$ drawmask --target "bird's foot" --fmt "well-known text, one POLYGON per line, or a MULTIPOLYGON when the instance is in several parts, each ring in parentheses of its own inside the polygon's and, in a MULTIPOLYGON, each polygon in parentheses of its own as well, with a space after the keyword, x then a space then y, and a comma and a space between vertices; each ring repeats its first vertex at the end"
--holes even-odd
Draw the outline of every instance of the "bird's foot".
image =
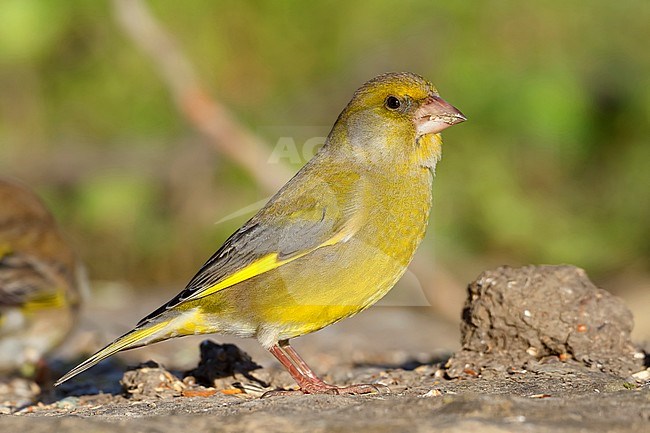
POLYGON ((391 389, 387 386, 379 384, 354 384, 349 386, 343 387, 335 387, 335 394, 342 395, 352 395, 371 394, 375 393, 380 394, 389 394, 391 389))
POLYGON ((378 393, 379 394, 386 394, 390 393, 390 389, 387 386, 378 384, 356 384, 344 387, 339 387, 323 383, 316 384, 312 383, 303 384, 301 388, 297 390, 274 390, 263 393, 262 398, 281 396, 313 394, 338 395, 357 395, 378 393))
POLYGON ((288 340, 282 340, 268 349, 280 362, 287 370, 300 387, 298 390, 277 390, 266 392, 261 398, 276 396, 303 394, 355 395, 375 393, 385 394, 390 392, 389 387, 378 384, 356 384, 344 387, 339 387, 327 383, 318 377, 298 354, 289 344, 288 340))

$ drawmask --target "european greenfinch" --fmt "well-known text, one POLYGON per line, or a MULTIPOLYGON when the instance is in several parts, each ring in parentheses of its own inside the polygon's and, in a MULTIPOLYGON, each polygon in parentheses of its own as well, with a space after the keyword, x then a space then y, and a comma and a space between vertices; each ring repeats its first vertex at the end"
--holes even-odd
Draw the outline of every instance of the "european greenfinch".
POLYGON ((263 208, 230 237, 205 264, 178 295, 138 323, 135 328, 117 339, 59 379, 59 384, 117 352, 180 336, 217 333, 256 338, 288 371, 298 384, 302 393, 357 394, 377 391, 376 386, 363 384, 339 387, 323 382, 288 343, 290 339, 316 331, 357 313, 372 305, 387 293, 404 273, 424 235, 431 205, 432 183, 435 167, 441 156, 441 130, 465 120, 461 112, 440 98, 435 87, 420 76, 410 73, 388 73, 374 78, 358 89, 335 123, 323 147, 263 208))
POLYGON ((17 370, 28 376, 32 375, 43 356, 61 343, 74 325, 81 298, 81 288, 85 283, 85 274, 79 261, 62 235, 53 217, 38 197, 25 187, 9 180, 0 179, 0 371, 7 373, 17 370))

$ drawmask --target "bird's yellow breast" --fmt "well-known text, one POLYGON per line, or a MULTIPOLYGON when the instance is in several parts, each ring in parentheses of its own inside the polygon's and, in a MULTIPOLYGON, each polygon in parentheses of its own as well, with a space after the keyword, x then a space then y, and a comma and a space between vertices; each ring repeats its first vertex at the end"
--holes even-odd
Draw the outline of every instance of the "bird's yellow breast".
POLYGON ((253 329, 269 335, 268 340, 288 339, 315 331, 367 308, 386 294, 404 273, 425 233, 431 202, 432 173, 427 169, 419 168, 412 172, 406 171, 397 177, 394 172, 364 177, 367 186, 362 193, 363 222, 353 236, 345 241, 323 247, 286 264, 242 282, 204 301, 213 304, 211 310, 220 310, 220 331, 230 322, 224 315, 233 314, 232 321, 239 328, 232 333, 241 334, 242 322, 247 323, 246 329, 253 329))

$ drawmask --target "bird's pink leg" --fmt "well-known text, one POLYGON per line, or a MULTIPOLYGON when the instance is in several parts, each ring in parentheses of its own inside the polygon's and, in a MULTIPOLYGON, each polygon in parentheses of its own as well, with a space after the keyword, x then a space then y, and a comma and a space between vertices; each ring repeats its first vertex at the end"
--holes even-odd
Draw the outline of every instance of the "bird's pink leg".
MULTIPOLYGON (((317 377, 304 361, 300 362, 295 362, 291 356, 282 349, 287 348, 278 344, 271 347, 269 350, 287 370, 300 387, 300 392, 310 394, 327 393, 331 393, 335 394, 336 387, 327 384, 317 377)), ((272 391, 270 395, 287 394, 292 392, 281 391, 277 392, 272 391)))
MULTIPOLYGON (((347 387, 338 387, 334 385, 328 384, 319 378, 307 364, 289 344, 288 340, 284 340, 268 349, 287 370, 300 387, 299 393, 308 394, 365 394, 375 392, 380 392, 387 387, 367 384, 352 385, 347 387)), ((264 395, 285 395, 294 392, 288 391, 272 391, 264 395)))
POLYGON ((279 345, 291 361, 295 365, 307 376, 313 381, 324 385, 331 388, 336 388, 335 386, 327 384, 319 378, 316 374, 299 355, 292 346, 289 345, 288 341, 281 341, 279 345))

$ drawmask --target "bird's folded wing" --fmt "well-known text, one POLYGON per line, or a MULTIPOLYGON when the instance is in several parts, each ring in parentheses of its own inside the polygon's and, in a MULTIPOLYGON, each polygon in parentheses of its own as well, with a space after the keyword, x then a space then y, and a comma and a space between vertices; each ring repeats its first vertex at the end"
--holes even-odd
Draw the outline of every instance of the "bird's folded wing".
POLYGON ((8 253, 0 256, 0 306, 19 306, 24 308, 53 307, 64 301, 61 297, 62 289, 46 270, 46 265, 33 257, 21 254, 8 253))
POLYGON ((355 186, 347 190, 344 197, 315 191, 308 191, 301 197, 277 197, 229 238, 223 245, 203 266, 183 291, 165 305, 142 320, 139 325, 144 324, 164 311, 175 307, 184 302, 202 298, 269 271, 309 254, 318 249, 346 241, 354 235, 361 225, 363 212, 358 199, 361 182, 355 182, 355 186))

